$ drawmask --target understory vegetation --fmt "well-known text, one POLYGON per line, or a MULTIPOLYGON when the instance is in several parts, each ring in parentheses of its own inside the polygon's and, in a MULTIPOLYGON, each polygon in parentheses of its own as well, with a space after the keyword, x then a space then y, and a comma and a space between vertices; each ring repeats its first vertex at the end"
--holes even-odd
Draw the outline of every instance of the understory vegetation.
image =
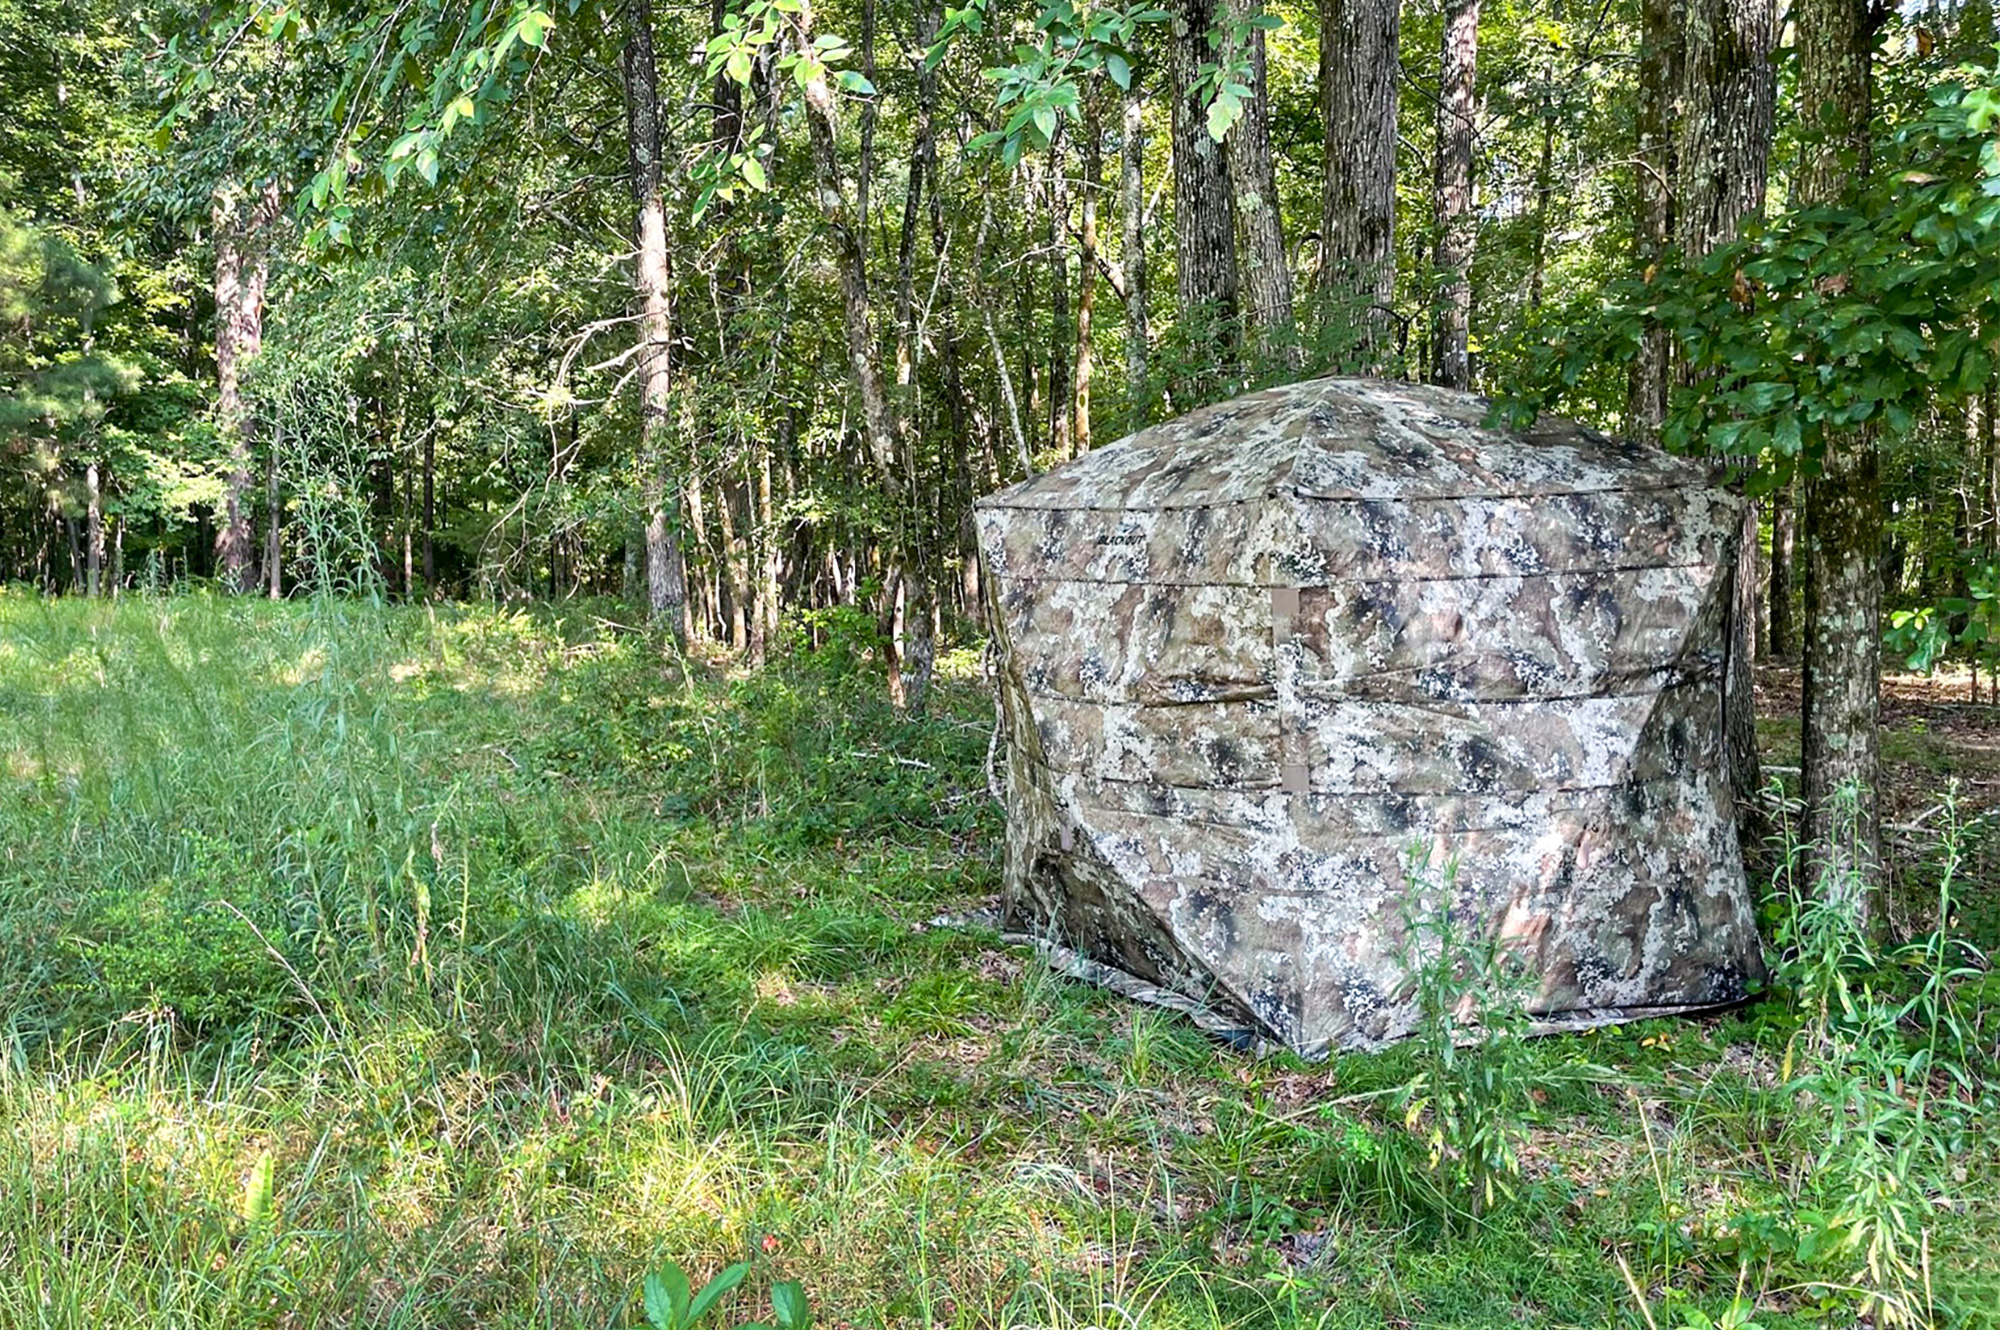
POLYGON ((1942 800, 1898 834, 1919 850, 1902 882, 1909 940, 1877 944, 1781 858, 1766 905, 1776 967, 1771 993, 1738 1012, 1533 1041, 1510 1037, 1505 1012, 1461 1030, 1449 986, 1483 957, 1442 944, 1425 961, 1425 1036, 1387 1052, 1311 1064, 1230 1052, 1180 1019, 1060 978, 977 922, 996 894, 1001 830, 984 771, 991 711, 974 652, 945 657, 928 717, 898 714, 881 695, 866 619, 826 621, 763 668, 677 654, 600 603, 526 611, 186 596, 57 601, 6 593, 0 611, 0 1326, 627 1326, 676 1317, 669 1264, 694 1283, 743 1261, 750 1272, 710 1313, 717 1324, 775 1315, 835 1326, 1740 1326, 2000 1323, 1999 980, 1979 821, 1942 800))

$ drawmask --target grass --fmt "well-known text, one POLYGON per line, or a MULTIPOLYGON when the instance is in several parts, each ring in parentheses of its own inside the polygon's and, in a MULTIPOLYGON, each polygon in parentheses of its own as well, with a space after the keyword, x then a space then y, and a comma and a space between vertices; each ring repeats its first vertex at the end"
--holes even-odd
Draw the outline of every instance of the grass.
MULTIPOLYGON (((615 1326, 640 1324, 639 1281, 669 1259, 700 1279, 739 1259, 754 1267, 730 1314, 754 1315, 774 1280, 799 1279, 828 1326, 1695 1326, 1747 1295, 1762 1326, 1850 1324, 1860 1303, 1851 1260, 1798 1250, 1826 1205, 1796 1135, 1800 1100, 1781 1070, 1801 1023, 1789 1004, 1524 1044, 1507 1063, 1525 1088, 1517 1197, 1474 1221, 1394 1104, 1421 1068, 1412 1048, 1312 1065, 1229 1054, 1176 1020, 1055 977, 990 934, 932 923, 991 901, 1001 831, 982 774, 989 714, 969 656, 950 659, 932 720, 897 719, 848 658, 795 656, 759 674, 665 660, 648 637, 591 615, 173 599, 97 604, 0 598, 0 1327, 615 1326)), ((1919 1172, 1931 1289, 1924 1313, 1954 1324, 1995 1324, 2000 1194, 1988 1081, 1952 1092, 1969 1133, 1919 1172)), ((1990 1045, 1994 983, 1962 985, 1990 1045)))

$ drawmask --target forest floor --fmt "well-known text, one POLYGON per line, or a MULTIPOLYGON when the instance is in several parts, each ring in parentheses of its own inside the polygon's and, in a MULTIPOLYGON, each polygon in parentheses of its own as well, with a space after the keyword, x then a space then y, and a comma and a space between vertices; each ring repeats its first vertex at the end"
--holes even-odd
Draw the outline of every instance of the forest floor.
MULTIPOLYGON (((277 604, 196 596, 110 605, 0 597, 0 1327, 622 1326, 642 1323, 640 1280, 668 1260, 700 1278, 743 1260, 751 1277, 717 1312, 731 1324, 758 1314, 772 1280, 800 1280, 823 1326, 1596 1326, 2000 1325, 2000 1158, 1993 1141, 2000 986, 1980 961, 2000 940, 1986 816, 2000 805, 2000 712, 1892 680, 1888 742, 1904 920, 1936 919, 1939 874, 1957 851, 1956 941, 1868 963, 1773 900, 1769 922, 1793 935, 1770 996, 1737 1012, 1442 1053, 1417 1044, 1315 1064, 1229 1052, 1174 1017, 1059 978, 989 932, 937 923, 993 902, 1000 828, 982 773, 990 715, 970 652, 950 656, 931 720, 893 716, 843 620, 826 625, 837 647, 758 671, 665 661, 655 641, 595 614, 277 604), (1958 832, 1945 834, 1944 790, 1956 776, 1958 832), (1505 1186, 1484 1204, 1475 1159, 1505 1186)), ((1788 680, 1769 674, 1768 761, 1795 764, 1796 728, 1779 718, 1788 680)))

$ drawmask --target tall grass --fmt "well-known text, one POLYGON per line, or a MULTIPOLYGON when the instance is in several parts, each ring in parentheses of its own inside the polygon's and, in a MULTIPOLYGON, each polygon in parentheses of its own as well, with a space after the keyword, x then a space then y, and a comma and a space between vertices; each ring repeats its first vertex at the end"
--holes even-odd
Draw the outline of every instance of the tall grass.
MULTIPOLYGON (((1734 1017, 1482 1050, 1476 1066, 1505 1066, 1507 1095, 1463 1104, 1469 1140, 1505 1140, 1515 1200, 1472 1216, 1427 1160, 1432 1143, 1397 1110, 1456 1074, 1420 1045, 1316 1066, 1239 1058, 1179 1023, 1049 975, 990 935, 930 925, 989 901, 996 887, 997 814, 984 797, 985 706, 969 660, 946 672, 939 715, 917 722, 890 713, 862 668, 800 653, 761 673, 673 657, 611 616, 174 597, 95 605, 0 595, 0 1326, 600 1326, 641 1324, 640 1280, 668 1260, 700 1279, 740 1260, 753 1271, 724 1317, 760 1314, 778 1280, 802 1281, 823 1324, 882 1326, 1639 1325, 1644 1319, 1608 1252, 1719 1317, 1744 1285, 1767 1326, 1859 1311, 1853 1253, 1800 1254, 1810 1213, 1835 1213, 1847 1174, 1819 1160, 1801 1104, 1838 1101, 1778 1074, 1786 1047, 1928 1049, 1927 1129, 1961 1137, 1910 1161, 1914 1200, 1896 1242, 1932 1280, 1912 1314, 1972 1322, 1994 1281, 1995 1161, 1977 1150, 1991 1075, 1968 956, 1940 938, 1933 957, 1800 961, 1785 999, 1734 1017), (1864 1031, 1816 1021, 1811 975, 1864 973, 1883 998, 1864 1031)), ((1846 1142, 1895 1129, 1838 1109, 1846 1142)), ((1880 1084, 1914 1112, 1910 1072, 1880 1084)))

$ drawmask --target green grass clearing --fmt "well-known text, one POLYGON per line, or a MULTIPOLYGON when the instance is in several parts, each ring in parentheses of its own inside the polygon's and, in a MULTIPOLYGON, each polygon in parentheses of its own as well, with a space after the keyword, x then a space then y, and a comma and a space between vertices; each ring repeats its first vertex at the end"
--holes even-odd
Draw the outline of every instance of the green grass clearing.
MULTIPOLYGON (((639 1280, 666 1259, 701 1277, 739 1259, 755 1266, 733 1310, 753 1315, 772 1280, 801 1280, 822 1324, 864 1326, 1514 1326, 1697 1325, 1747 1293, 1763 1326, 1852 1324, 1854 1254, 1800 1252, 1826 1182, 1801 1159, 1781 1064, 1800 1021, 1779 1001, 1708 1021, 1656 1023, 1513 1048, 1503 1069, 1519 1099, 1520 1195, 1475 1223, 1395 1104, 1419 1065, 1409 1048, 1315 1065, 1224 1052, 1178 1021, 1058 978, 992 936, 929 923, 992 901, 1000 831, 982 773, 990 715, 971 654, 950 658, 933 719, 898 719, 852 666, 797 656, 757 674, 665 661, 649 637, 589 615, 176 599, 93 605, 0 595, 0 1327, 613 1326, 639 1323, 639 1280)), ((1986 1135, 1915 1162, 1932 1287, 1922 1309, 1954 1324, 1992 1324, 2000 1298, 2000 1165, 1986 1135)), ((1959 986, 1991 1049, 1992 978, 1959 986)), ((1974 1130, 1994 1125, 1986 1087, 1955 1091, 1974 1130)))

